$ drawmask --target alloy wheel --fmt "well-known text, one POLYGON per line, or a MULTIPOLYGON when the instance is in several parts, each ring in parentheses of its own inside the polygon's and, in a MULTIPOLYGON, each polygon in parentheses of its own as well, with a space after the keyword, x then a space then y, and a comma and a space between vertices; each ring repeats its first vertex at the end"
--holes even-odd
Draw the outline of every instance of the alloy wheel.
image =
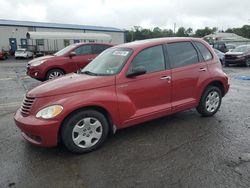
POLYGON ((58 71, 54 71, 49 74, 49 79, 51 79, 64 75, 60 72, 58 71))

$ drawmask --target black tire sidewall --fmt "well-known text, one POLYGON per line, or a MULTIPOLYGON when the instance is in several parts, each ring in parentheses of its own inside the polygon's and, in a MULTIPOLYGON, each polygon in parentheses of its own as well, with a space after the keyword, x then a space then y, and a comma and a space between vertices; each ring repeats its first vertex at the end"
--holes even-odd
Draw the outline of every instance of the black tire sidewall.
POLYGON ((197 106, 197 110, 201 115, 206 116, 211 116, 215 114, 219 109, 221 105, 222 99, 222 95, 221 91, 218 87, 214 86, 208 86, 204 92, 202 96, 198 107, 197 106), (211 112, 207 111, 206 104, 206 99, 209 94, 210 93, 212 92, 215 91, 219 94, 219 98, 220 98, 219 104, 217 108, 214 112, 211 112))
POLYGON ((99 146, 103 145, 102 144, 106 139, 107 138, 109 129, 108 122, 104 115, 101 113, 97 111, 93 110, 82 110, 84 111, 80 111, 72 115, 68 118, 66 120, 62 125, 61 134, 62 141, 67 149, 72 152, 75 153, 85 153, 90 152, 96 150, 99 146), (93 146, 89 148, 82 148, 76 145, 73 140, 72 137, 72 133, 73 129, 77 122, 84 118, 85 117, 93 117, 97 119, 101 122, 103 133, 99 141, 93 146))

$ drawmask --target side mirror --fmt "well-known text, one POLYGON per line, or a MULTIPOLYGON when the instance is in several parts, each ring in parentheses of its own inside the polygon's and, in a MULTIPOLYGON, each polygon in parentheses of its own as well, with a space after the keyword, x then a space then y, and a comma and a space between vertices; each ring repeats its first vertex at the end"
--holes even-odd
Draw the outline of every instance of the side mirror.
POLYGON ((146 73, 146 70, 144 66, 139 66, 134 68, 130 71, 129 72, 128 74, 127 72, 127 77, 129 78, 137 76, 142 75, 146 73))
POLYGON ((76 56, 76 52, 73 51, 69 53, 69 58, 73 58, 71 57, 76 56))

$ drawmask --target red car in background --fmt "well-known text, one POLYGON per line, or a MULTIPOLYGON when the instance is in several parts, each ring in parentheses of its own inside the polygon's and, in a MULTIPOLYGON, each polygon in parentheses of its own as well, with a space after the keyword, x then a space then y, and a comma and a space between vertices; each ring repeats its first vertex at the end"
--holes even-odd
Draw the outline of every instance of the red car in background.
POLYGON ((70 45, 59 51, 53 55, 36 58, 28 62, 27 69, 27 75, 38 80, 42 81, 50 79, 69 73, 76 72, 84 67, 90 62, 99 54, 108 48, 113 46, 112 44, 96 43, 78 43, 70 45))
POLYGON ((3 60, 8 58, 8 53, 3 51, 0 51, 0 60, 3 60))
POLYGON ((228 77, 223 71, 220 61, 213 50, 207 43, 200 39, 190 38, 161 38, 157 39, 142 40, 115 46, 106 50, 96 58, 82 70, 80 74, 70 74, 50 81, 38 86, 27 93, 21 108, 16 113, 14 118, 17 125, 21 130, 24 138, 35 145, 44 146, 56 146, 60 140, 70 151, 78 153, 89 152, 99 147, 107 137, 109 133, 114 133, 116 129, 120 129, 157 118, 193 108, 196 108, 198 112, 204 116, 211 116, 215 114, 220 107, 223 96, 228 92, 229 88, 228 77))

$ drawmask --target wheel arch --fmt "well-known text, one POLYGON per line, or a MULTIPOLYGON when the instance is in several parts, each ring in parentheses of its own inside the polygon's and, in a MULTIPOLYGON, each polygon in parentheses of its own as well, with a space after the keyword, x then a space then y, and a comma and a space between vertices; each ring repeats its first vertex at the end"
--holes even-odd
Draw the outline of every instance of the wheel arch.
POLYGON ((109 112, 104 108, 100 106, 94 105, 89 105, 91 106, 86 106, 78 108, 69 113, 63 120, 61 123, 58 133, 58 144, 61 140, 61 133, 62 125, 74 114, 80 111, 87 110, 94 110, 99 112, 103 114, 106 118, 108 122, 109 128, 108 132, 110 133, 108 134, 114 134, 115 130, 113 126, 113 121, 111 116, 109 112))
POLYGON ((214 86, 218 87, 221 91, 222 97, 225 96, 225 90, 224 86, 222 82, 218 80, 214 81, 213 81, 209 83, 206 87, 207 88, 209 86, 214 86))
POLYGON ((215 80, 211 81, 207 84, 206 85, 202 90, 199 96, 199 100, 200 102, 201 98, 207 87, 211 86, 215 86, 219 88, 221 91, 222 97, 226 96, 225 95, 225 88, 222 81, 218 80, 215 80))

